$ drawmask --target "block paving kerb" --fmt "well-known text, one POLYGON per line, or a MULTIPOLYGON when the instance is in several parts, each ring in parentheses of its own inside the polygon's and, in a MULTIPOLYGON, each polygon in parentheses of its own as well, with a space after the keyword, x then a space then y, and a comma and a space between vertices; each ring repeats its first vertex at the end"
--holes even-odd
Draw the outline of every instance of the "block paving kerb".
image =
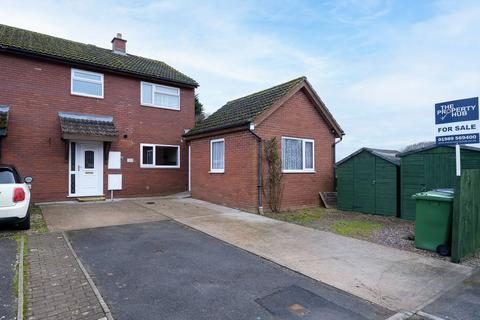
POLYGON ((42 235, 34 235, 29 238, 29 247, 28 258, 29 269, 27 279, 27 301, 28 305, 27 316, 29 320, 49 319, 53 320, 58 319, 96 320, 106 317, 96 296, 68 246, 66 241, 61 233, 51 233, 42 235))

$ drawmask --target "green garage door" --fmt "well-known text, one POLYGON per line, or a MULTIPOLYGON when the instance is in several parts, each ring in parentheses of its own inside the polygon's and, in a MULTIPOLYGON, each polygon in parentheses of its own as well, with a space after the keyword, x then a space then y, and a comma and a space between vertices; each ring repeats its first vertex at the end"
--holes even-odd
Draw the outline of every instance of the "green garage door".
POLYGON ((397 215, 398 194, 397 182, 398 166, 377 156, 366 150, 365 151, 357 152, 338 163, 337 169, 337 207, 342 210, 363 212, 373 214, 395 216, 397 215))
POLYGON ((376 213, 375 204, 376 195, 375 194, 376 189, 375 186, 375 157, 365 151, 356 157, 354 163, 354 201, 353 210, 356 211, 370 213, 376 213))

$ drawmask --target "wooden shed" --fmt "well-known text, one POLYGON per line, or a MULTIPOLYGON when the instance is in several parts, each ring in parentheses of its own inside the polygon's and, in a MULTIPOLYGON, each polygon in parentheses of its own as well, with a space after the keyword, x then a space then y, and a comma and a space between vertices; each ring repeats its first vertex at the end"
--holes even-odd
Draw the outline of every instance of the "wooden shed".
POLYGON ((336 165, 337 185, 337 207, 342 210, 355 211, 372 214, 391 216, 397 216, 399 209, 399 184, 398 186, 400 159, 397 157, 398 151, 367 148, 362 148, 338 162, 336 165))
MULTIPOLYGON (((419 192, 440 188, 453 188, 455 179, 455 146, 437 146, 433 145, 410 151, 399 154, 401 161, 401 218, 414 220, 416 212, 415 205, 415 200, 412 199, 412 195, 419 192)), ((480 169, 480 149, 469 147, 461 147, 461 165, 462 169, 480 169)))

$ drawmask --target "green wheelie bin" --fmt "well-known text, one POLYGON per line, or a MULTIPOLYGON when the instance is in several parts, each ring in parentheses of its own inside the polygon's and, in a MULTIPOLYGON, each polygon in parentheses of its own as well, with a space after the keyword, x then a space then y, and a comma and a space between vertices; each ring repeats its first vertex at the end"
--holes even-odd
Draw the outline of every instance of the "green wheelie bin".
POLYGON ((449 251, 451 239, 453 204, 453 189, 438 189, 426 192, 418 193, 412 196, 416 201, 415 237, 415 246, 418 248, 436 251, 442 254, 439 250, 444 251, 445 247, 449 251))

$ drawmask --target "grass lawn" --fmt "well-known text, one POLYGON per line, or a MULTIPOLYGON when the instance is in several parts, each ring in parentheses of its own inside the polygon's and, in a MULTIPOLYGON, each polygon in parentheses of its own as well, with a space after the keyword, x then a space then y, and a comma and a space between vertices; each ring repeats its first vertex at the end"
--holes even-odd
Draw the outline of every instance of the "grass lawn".
POLYGON ((276 219, 305 226, 342 235, 384 244, 395 246, 402 248, 407 245, 412 246, 413 244, 412 238, 414 224, 410 221, 402 220, 394 217, 390 217, 343 211, 335 209, 328 209, 316 207, 278 213, 268 213, 267 216, 276 219))

